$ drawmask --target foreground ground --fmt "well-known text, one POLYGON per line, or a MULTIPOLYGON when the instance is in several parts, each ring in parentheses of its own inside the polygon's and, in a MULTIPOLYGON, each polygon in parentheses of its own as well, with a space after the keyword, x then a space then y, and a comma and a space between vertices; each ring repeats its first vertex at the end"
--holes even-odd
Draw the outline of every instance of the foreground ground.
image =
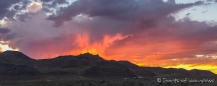
POLYGON ((157 78, 151 77, 153 78, 149 78, 131 79, 126 79, 128 78, 122 79, 95 79, 77 80, 76 79, 70 80, 52 80, 46 79, 48 80, 34 81, 29 80, 23 81, 8 81, 0 82, 1 83, 0 86, 217 86, 217 82, 214 81, 217 80, 217 78, 170 78, 157 78))

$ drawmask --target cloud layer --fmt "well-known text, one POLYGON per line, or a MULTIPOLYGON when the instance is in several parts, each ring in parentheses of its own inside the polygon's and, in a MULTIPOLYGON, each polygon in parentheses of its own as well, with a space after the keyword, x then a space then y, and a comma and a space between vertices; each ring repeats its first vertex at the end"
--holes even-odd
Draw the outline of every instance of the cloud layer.
POLYGON ((28 2, 24 0, 15 0, 14 2, 6 0, 0 0, 0 19, 4 19, 7 24, 0 28, 0 37, 2 41, 7 41, 9 46, 13 48, 17 48, 22 52, 36 59, 50 58, 62 55, 71 54, 76 55, 81 53, 88 52, 101 55, 106 59, 127 60, 143 65, 151 65, 155 66, 167 65, 190 64, 202 64, 215 63, 217 51, 216 46, 217 41, 216 38, 217 26, 208 26, 205 22, 193 21, 188 18, 188 16, 182 20, 176 21, 174 17, 170 15, 186 8, 198 5, 203 5, 202 1, 188 4, 176 4, 174 0, 169 0, 166 2, 159 0, 78 0, 71 3, 66 0, 41 0, 37 2, 28 2))

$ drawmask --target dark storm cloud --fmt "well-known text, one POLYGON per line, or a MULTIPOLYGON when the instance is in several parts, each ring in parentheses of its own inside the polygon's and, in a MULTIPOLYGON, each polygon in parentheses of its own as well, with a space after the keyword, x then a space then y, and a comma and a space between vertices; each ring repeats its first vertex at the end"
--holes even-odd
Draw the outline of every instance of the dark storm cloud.
POLYGON ((206 2, 212 2, 214 0, 206 0, 206 2))
POLYGON ((201 2, 199 2, 191 4, 175 4, 173 0, 168 1, 171 3, 165 2, 161 0, 108 0, 77 0, 67 7, 61 8, 58 12, 57 10, 57 15, 52 15, 47 19, 55 21, 55 26, 60 26, 64 24, 64 22, 72 20, 76 15, 82 14, 87 15, 87 16, 92 18, 91 22, 90 23, 91 25, 88 31, 89 31, 89 35, 91 36, 90 41, 91 42, 93 42, 101 40, 105 34, 113 35, 119 33, 126 34, 134 32, 151 28, 157 26, 157 22, 162 18, 166 17, 170 14, 185 8, 196 5, 201 4, 201 2), (134 30, 138 28, 140 29, 136 30, 134 30))
POLYGON ((43 2, 49 2, 54 0, 39 0, 43 2))
POLYGON ((63 25, 62 24, 66 21, 73 19, 71 18, 79 14, 86 14, 91 17, 99 16, 103 17, 107 17, 117 19, 133 19, 136 17, 140 18, 145 16, 153 18, 160 16, 164 16, 184 8, 189 7, 193 5, 199 4, 202 2, 198 2, 194 4, 186 4, 182 5, 176 4, 175 5, 174 0, 170 0, 170 1, 166 3, 161 0, 108 0, 80 0, 73 2, 70 6, 63 8, 62 8, 57 12, 58 14, 57 15, 53 15, 49 17, 50 20, 54 20, 55 21, 57 26, 63 25), (173 4, 170 3, 173 2, 173 4))
POLYGON ((7 28, 1 28, 0 26, 0 34, 4 34, 9 32, 11 31, 7 28))
POLYGON ((30 19, 32 18, 28 16, 33 15, 29 13, 25 13, 23 14, 17 15, 19 20, 23 22, 27 22, 24 20, 28 19, 30 19))
POLYGON ((13 20, 14 18, 13 19, 14 15, 18 12, 17 11, 12 9, 13 10, 8 11, 6 15, 4 16, 7 17, 9 19, 13 20))
POLYGON ((21 5, 22 3, 22 5, 19 10, 26 9, 28 4, 32 2, 33 1, 27 0, 22 0, 21 5))
POLYGON ((14 16, 17 12, 18 11, 26 8, 27 4, 31 1, 27 0, 0 0, 0 20, 4 18, 5 17, 11 19, 13 19, 14 16), (14 5, 16 6, 12 7, 14 9, 10 10, 9 8, 13 5, 18 3, 21 2, 22 7, 18 6, 20 5, 14 5))
POLYGON ((12 5, 21 1, 22 0, 0 0, 0 20, 7 15, 9 11, 8 8, 12 5))
POLYGON ((1 40, 6 41, 10 41, 14 39, 16 35, 15 33, 7 33, 9 34, 4 34, 4 35, 0 37, 1 40))
POLYGON ((13 39, 14 36, 12 36, 16 34, 11 34, 11 32, 10 34, 11 30, 7 28, 1 28, 0 26, 0 39, 3 41, 7 41, 13 39))
POLYGON ((168 0, 167 3, 172 4, 176 4, 175 0, 168 0))
POLYGON ((178 5, 173 4, 169 4, 164 2, 161 0, 116 0, 79 0, 74 2, 70 5, 68 7, 62 8, 57 12, 57 15, 52 15, 47 19, 53 20, 56 22, 56 26, 61 26, 65 21, 69 21, 74 17, 80 14, 85 14, 89 16, 90 17, 97 17, 112 18, 117 21, 121 19, 122 20, 132 21, 133 20, 142 19, 146 20, 143 22, 152 21, 150 22, 157 21, 156 19, 167 16, 168 15, 181 9, 195 5, 200 4, 199 2, 192 4, 186 4, 182 5, 176 4, 178 5))
POLYGON ((205 22, 191 21, 189 19, 185 19, 184 22, 180 22, 182 21, 176 23, 175 26, 176 27, 180 29, 175 32, 180 34, 176 37, 179 39, 187 41, 185 42, 190 41, 195 41, 197 43, 201 43, 209 41, 215 41, 217 37, 217 35, 215 34, 217 31, 217 26, 213 27, 207 25, 205 22))
POLYGON ((48 12, 52 13, 53 11, 51 10, 55 9, 59 9, 57 8, 55 8, 59 5, 63 4, 67 4, 70 3, 66 0, 39 0, 43 2, 42 4, 43 6, 42 10, 46 12, 48 12), (48 4, 48 2, 49 2, 49 3, 48 4))
POLYGON ((16 10, 17 10, 21 7, 19 5, 15 5, 14 8, 16 10))
POLYGON ((69 3, 65 0, 54 0, 52 3, 53 5, 62 4, 69 3))
POLYGON ((54 8, 59 4, 68 4, 68 1, 66 0, 39 0, 43 2, 43 6, 44 6, 48 8, 54 8), (49 3, 47 2, 51 2, 51 4, 49 3))
POLYGON ((58 15, 54 15, 50 16, 49 20, 54 20, 56 21, 56 25, 58 26, 62 25, 65 21, 67 21, 71 20, 71 18, 80 14, 85 14, 91 17, 99 16, 113 18, 113 19, 115 18, 117 19, 131 17, 128 15, 132 15, 132 12, 136 12, 134 11, 137 10, 138 6, 137 2, 133 0, 124 0, 126 1, 118 0, 84 0, 79 0, 74 2, 69 6, 64 8, 63 8, 58 11, 59 14, 58 15))

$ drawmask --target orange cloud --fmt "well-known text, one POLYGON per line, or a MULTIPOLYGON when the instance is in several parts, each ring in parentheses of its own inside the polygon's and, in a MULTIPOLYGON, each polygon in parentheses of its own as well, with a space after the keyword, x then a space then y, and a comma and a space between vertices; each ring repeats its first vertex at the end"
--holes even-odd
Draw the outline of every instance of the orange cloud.
POLYGON ((3 20, 2 19, 1 26, 2 27, 6 27, 8 23, 7 21, 3 20))
POLYGON ((33 13, 34 13, 42 9, 42 4, 41 4, 37 2, 33 2, 27 7, 26 12, 33 13))

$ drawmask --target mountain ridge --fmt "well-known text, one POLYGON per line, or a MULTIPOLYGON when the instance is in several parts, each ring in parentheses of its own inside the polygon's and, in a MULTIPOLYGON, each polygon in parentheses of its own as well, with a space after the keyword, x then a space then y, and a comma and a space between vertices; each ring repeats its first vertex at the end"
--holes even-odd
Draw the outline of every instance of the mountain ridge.
POLYGON ((90 78, 125 78, 146 77, 160 77, 164 76, 189 77, 189 76, 194 77, 214 77, 217 76, 213 73, 209 71, 203 70, 190 70, 190 71, 183 69, 168 68, 154 67, 141 67, 128 61, 124 61, 106 60, 101 57, 98 55, 93 55, 89 53, 87 53, 81 54, 77 56, 69 55, 63 56, 59 56, 55 58, 49 59, 42 59, 38 60, 32 59, 29 57, 18 51, 8 51, 0 53, 0 74, 1 74, 0 78, 5 76, 6 74, 8 78, 13 78, 14 75, 18 76, 27 77, 31 77, 40 76, 40 78, 53 77, 61 76, 64 77, 74 77, 76 76, 90 78))

